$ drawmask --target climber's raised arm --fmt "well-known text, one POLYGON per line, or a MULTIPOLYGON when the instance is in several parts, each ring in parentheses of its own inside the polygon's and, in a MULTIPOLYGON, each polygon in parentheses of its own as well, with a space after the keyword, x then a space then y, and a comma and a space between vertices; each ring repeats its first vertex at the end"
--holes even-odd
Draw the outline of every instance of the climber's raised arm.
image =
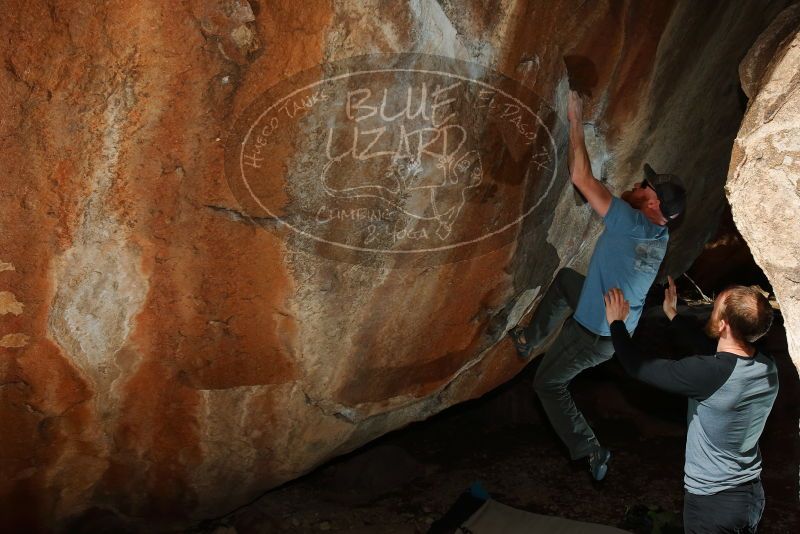
POLYGON ((611 204, 612 196, 602 183, 593 176, 590 162, 585 143, 583 124, 583 105, 581 97, 577 92, 570 90, 568 98, 568 112, 570 145, 569 154, 569 169, 572 182, 587 200, 591 206, 601 217, 605 217, 611 204))

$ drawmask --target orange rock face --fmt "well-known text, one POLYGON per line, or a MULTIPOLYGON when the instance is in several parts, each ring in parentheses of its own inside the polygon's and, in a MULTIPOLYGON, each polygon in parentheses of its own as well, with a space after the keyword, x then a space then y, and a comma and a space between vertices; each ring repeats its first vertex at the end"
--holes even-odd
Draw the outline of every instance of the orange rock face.
MULTIPOLYGON (((742 7, 691 2, 608 1, 585 3, 511 0, 498 3, 413 1, 408 3, 245 0, 105 2, 8 1, 0 12, 4 69, 0 73, 2 176, 0 251, 0 504, 4 529, 50 529, 98 509, 159 528, 217 515, 380 435, 492 389, 521 369, 504 335, 561 266, 584 264, 600 224, 574 197, 566 177, 564 99, 569 82, 589 94, 587 127, 596 171, 618 192, 639 179, 643 162, 684 177, 690 186, 690 213, 672 240, 668 270, 685 269, 713 231, 732 140, 741 116, 736 65, 760 32, 787 1, 742 7), (481 65, 518 89, 534 93, 551 113, 546 126, 553 138, 552 186, 545 201, 498 245, 467 256, 441 254, 437 261, 415 260, 399 266, 380 252, 361 262, 302 244, 292 230, 246 205, 226 167, 238 121, 268 89, 308 69, 365 54, 423 53, 481 65)), ((538 191, 523 173, 534 153, 513 151, 509 130, 497 127, 476 140, 491 158, 482 160, 480 182, 459 208, 457 223, 436 211, 434 223, 459 236, 516 209, 538 191)), ((269 153, 276 170, 264 183, 289 214, 302 212, 304 195, 293 188, 301 171, 321 172, 326 162, 320 144, 298 123, 281 150, 269 153)), ((455 176, 475 176, 476 158, 447 162, 455 176)), ((377 180, 383 176, 369 166, 360 176, 377 180)), ((419 218, 434 209, 420 198, 419 218)))

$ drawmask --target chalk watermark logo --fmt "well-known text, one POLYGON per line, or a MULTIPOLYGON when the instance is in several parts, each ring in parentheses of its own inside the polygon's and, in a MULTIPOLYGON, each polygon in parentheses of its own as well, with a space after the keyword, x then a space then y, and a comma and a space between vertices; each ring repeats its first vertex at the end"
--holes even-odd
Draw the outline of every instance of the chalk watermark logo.
POLYGON ((247 216, 285 228, 288 243, 331 257, 351 262, 436 263, 456 261, 495 250, 536 225, 536 215, 547 205, 556 181, 557 144, 552 134, 556 115, 540 98, 517 82, 479 65, 436 56, 402 54, 361 56, 320 66, 278 83, 249 106, 236 123, 226 145, 226 173, 233 192, 247 216))

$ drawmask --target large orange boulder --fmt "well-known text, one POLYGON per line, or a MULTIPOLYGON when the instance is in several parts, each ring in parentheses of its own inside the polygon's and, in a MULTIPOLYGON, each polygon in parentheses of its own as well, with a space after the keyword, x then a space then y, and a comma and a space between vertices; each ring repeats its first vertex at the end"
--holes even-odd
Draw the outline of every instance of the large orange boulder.
POLYGON ((503 332, 529 309, 560 267, 585 265, 600 223, 573 192, 566 175, 564 100, 569 83, 588 94, 586 131, 596 171, 616 193, 639 180, 643 163, 683 176, 690 188, 689 211, 671 243, 667 270, 685 269, 710 235, 724 203, 722 183, 742 111, 736 67, 746 50, 787 1, 759 3, 510 0, 501 2, 221 0, 106 2, 8 0, 1 7, 0 170, 0 506, 3 531, 50 529, 89 514, 111 514, 161 529, 221 513, 376 437, 494 388, 522 368, 503 332))

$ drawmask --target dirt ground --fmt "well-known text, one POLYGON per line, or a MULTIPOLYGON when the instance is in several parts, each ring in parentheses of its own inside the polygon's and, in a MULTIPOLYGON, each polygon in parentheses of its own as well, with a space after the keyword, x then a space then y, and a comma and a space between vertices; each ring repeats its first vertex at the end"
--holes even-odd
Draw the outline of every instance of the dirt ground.
MULTIPOLYGON (((685 399, 659 392, 628 378, 614 359, 582 374, 573 382, 572 392, 603 444, 613 451, 607 478, 601 484, 591 481, 585 462, 571 462, 546 420, 531 387, 536 361, 515 379, 481 399, 459 405, 428 420, 389 434, 346 457, 337 459, 306 476, 265 494, 262 498, 222 518, 206 521, 191 532, 242 533, 324 532, 362 534, 424 533, 446 512, 461 493, 477 480, 498 501, 529 511, 615 526, 638 532, 681 532, 682 474, 685 434, 685 399)), ((800 382, 786 351, 785 335, 780 324, 775 326, 765 344, 779 364, 780 393, 761 441, 764 469, 762 475, 767 502, 760 533, 800 532, 800 508, 798 501, 800 382)), ((645 313, 635 339, 664 355, 681 353, 664 334, 663 321, 657 307, 645 313)), ((696 306, 685 311, 701 318, 709 312, 708 306, 696 306)))

